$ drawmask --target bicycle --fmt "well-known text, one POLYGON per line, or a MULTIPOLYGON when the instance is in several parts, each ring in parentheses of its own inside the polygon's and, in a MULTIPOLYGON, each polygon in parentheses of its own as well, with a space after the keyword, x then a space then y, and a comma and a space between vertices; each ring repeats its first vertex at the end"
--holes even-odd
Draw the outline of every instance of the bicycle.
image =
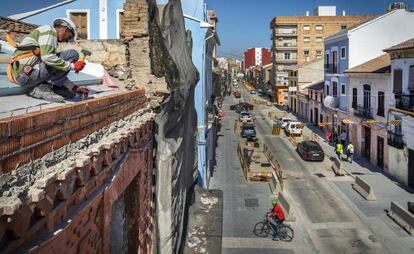
MULTIPOLYGON (((269 220, 267 216, 266 214, 265 217, 263 221, 257 223, 254 227, 253 234, 259 237, 264 237, 262 238, 268 237, 271 232, 272 232, 272 236, 275 230, 274 227, 269 220)), ((294 234, 294 230, 288 225, 283 223, 280 227, 278 236, 281 241, 289 242, 293 240, 294 234)))

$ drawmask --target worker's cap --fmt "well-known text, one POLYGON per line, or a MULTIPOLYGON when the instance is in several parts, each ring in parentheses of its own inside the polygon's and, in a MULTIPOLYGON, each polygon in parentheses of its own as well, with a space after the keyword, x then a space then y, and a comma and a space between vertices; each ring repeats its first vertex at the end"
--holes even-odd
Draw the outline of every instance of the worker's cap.
POLYGON ((272 204, 273 206, 277 204, 278 203, 278 199, 272 199, 272 204))
POLYGON ((73 35, 73 37, 69 40, 72 41, 76 38, 77 32, 76 34, 77 28, 73 21, 67 18, 58 18, 53 21, 53 25, 54 27, 58 26, 65 27, 69 29, 73 35))

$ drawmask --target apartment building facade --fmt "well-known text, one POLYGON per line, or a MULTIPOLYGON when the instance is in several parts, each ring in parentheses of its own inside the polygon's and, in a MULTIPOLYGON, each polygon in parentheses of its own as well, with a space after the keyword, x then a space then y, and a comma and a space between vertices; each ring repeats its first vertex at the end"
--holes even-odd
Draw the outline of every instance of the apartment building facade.
POLYGON ((391 75, 392 93, 390 97, 390 109, 387 116, 388 122, 388 136, 387 141, 389 148, 389 173, 400 181, 414 189, 414 38, 413 38, 384 50, 391 55, 391 75))
POLYGON ((271 61, 271 52, 266 48, 248 48, 244 54, 244 70, 246 70, 250 68, 251 67, 262 65, 266 65, 270 63, 271 61))
POLYGON ((351 95, 346 97, 348 101, 348 135, 349 141, 354 144, 356 153, 370 161, 370 163, 388 172, 388 160, 387 130, 387 114, 389 107, 390 96, 391 92, 390 71, 390 58, 389 54, 384 54, 362 64, 347 70, 345 73, 349 80, 351 95))
POLYGON ((290 66, 300 64, 307 61, 311 61, 319 58, 323 58, 324 52, 324 38, 352 26, 362 22, 369 18, 366 16, 336 16, 335 10, 329 17, 327 13, 321 12, 317 12, 314 14, 323 16, 281 16, 273 18, 270 24, 272 32, 271 38, 272 42, 272 53, 273 73, 272 82, 279 83, 286 83, 288 74, 285 68, 290 66))
POLYGON ((409 24, 414 22, 414 13, 403 9, 396 9, 371 19, 354 27, 345 30, 330 36, 325 39, 325 75, 324 79, 325 83, 325 97, 324 101, 325 111, 325 121, 332 123, 332 130, 339 133, 343 130, 347 130, 347 125, 342 121, 349 118, 348 98, 351 94, 349 77, 345 75, 345 71, 380 56, 384 53, 383 49, 391 46, 408 39, 414 37, 414 27, 408 27, 405 29, 394 29, 402 24, 409 24))

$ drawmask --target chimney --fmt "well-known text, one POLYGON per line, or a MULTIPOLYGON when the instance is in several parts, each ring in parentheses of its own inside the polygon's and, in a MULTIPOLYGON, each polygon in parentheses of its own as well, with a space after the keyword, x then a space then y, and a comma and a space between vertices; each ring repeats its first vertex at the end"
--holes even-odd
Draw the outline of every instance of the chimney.
POLYGON ((306 11, 306 16, 309 16, 309 11, 306 11))
POLYGON ((346 16, 346 13, 344 9, 342 12, 342 16, 346 16))

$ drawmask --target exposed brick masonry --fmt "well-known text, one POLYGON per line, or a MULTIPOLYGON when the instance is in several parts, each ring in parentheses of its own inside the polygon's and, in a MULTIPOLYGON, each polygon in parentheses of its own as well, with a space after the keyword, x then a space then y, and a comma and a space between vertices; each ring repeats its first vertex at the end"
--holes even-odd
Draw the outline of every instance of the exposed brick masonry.
POLYGON ((2 173, 6 173, 28 162, 39 158, 52 151, 57 149, 70 142, 74 142, 115 121, 119 120, 143 107, 146 101, 144 90, 135 90, 133 91, 78 103, 61 107, 53 108, 16 117, 0 120, 0 168, 2 173))

